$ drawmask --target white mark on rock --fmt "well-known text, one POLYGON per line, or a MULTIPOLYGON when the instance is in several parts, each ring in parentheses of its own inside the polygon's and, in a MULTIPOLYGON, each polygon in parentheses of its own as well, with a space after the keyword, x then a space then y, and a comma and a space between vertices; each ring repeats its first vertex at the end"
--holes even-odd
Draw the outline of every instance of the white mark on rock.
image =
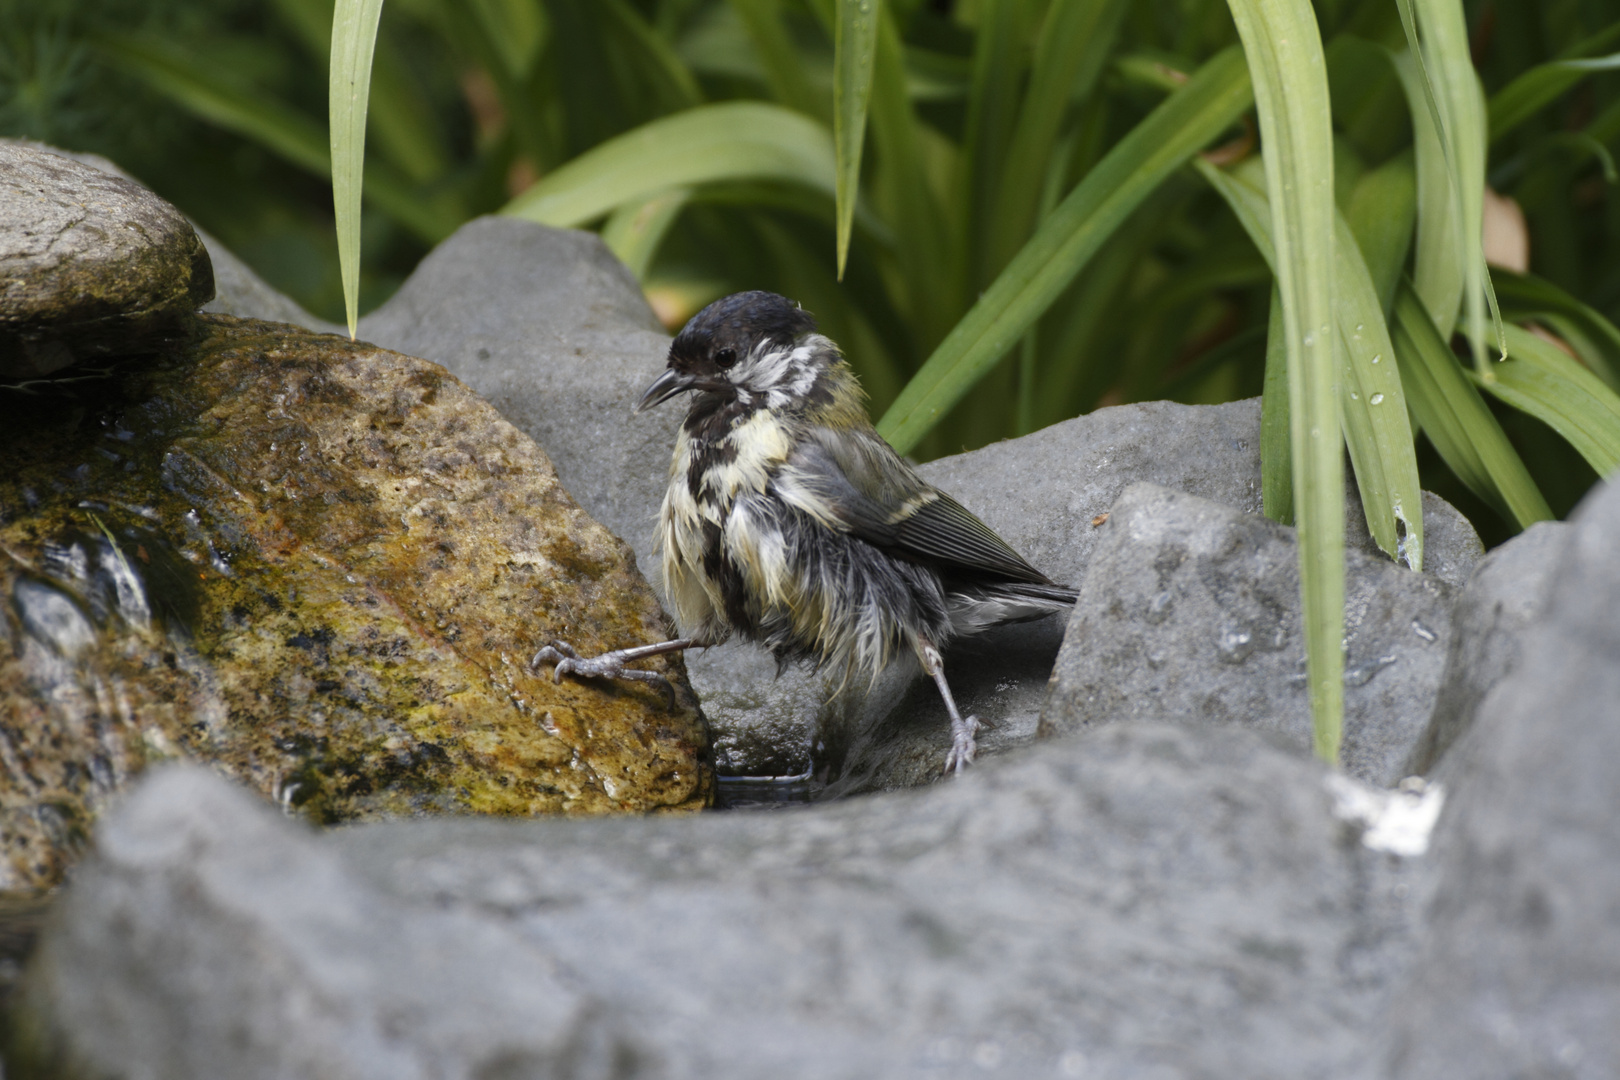
POLYGON ((1326 777, 1325 784, 1334 801, 1333 812, 1339 819, 1362 827, 1361 843, 1370 849, 1408 857, 1422 855, 1427 851, 1429 839, 1444 802, 1444 791, 1441 785, 1424 781, 1418 777, 1409 777, 1395 790, 1373 788, 1341 773, 1332 773, 1326 777))

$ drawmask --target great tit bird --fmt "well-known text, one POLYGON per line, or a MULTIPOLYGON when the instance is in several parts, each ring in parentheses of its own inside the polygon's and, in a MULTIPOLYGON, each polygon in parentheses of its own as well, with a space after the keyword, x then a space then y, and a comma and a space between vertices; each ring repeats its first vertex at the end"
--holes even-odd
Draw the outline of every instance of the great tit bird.
POLYGON ((835 343, 818 333, 813 316, 782 296, 754 290, 719 299, 695 315, 670 345, 667 368, 647 389, 634 409, 638 413, 686 391, 695 393, 676 443, 658 528, 665 592, 683 637, 584 659, 562 641, 540 649, 530 667, 553 662, 556 680, 566 674, 641 680, 673 693, 662 676, 625 665, 646 657, 719 643, 735 636, 760 643, 783 663, 800 659, 873 678, 902 650, 913 651, 943 697, 953 731, 944 771, 960 773, 975 757, 978 719, 960 715, 944 675, 941 648, 954 638, 1064 610, 1078 594, 1047 579, 959 502, 922 479, 873 428, 856 378, 835 343))

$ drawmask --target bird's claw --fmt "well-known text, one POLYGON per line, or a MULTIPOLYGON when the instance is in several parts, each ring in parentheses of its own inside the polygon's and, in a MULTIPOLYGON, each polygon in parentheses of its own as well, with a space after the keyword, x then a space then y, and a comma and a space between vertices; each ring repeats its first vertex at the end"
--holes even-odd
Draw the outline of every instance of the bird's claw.
POLYGON ((571 645, 562 641, 553 641, 538 651, 530 661, 530 670, 536 670, 545 663, 553 664, 553 681, 560 683, 564 675, 570 674, 585 678, 609 678, 643 682, 658 688, 663 692, 671 709, 676 708, 677 700, 674 688, 668 680, 658 673, 625 667, 623 650, 610 651, 593 658, 582 658, 571 645))
POLYGON ((943 775, 954 773, 959 776, 965 772, 967 766, 974 761, 977 749, 975 737, 982 724, 976 716, 969 716, 958 724, 952 724, 953 743, 944 763, 943 775))

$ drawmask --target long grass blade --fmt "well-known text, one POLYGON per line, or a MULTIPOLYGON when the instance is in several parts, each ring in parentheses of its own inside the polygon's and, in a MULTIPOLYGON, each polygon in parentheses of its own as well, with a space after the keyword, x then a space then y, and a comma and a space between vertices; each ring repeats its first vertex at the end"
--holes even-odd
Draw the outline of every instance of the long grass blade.
POLYGON ((553 226, 574 227, 596 220, 620 206, 649 198, 668 188, 731 180, 770 180, 803 186, 834 198, 836 186, 833 144, 827 128, 805 116, 780 106, 758 102, 735 102, 701 106, 651 122, 592 148, 545 177, 507 204, 500 212, 553 226))
POLYGON ((882 12, 882 0, 837 0, 834 71, 834 137, 837 166, 836 197, 837 214, 836 247, 837 277, 842 279, 847 258, 855 206, 858 194, 868 109, 871 96, 878 33, 882 12))
MULTIPOLYGON (((1471 344, 1477 366, 1482 372, 1487 361, 1486 330, 1488 308, 1494 309, 1495 301, 1484 260, 1482 231, 1486 154, 1486 123, 1484 98, 1473 63, 1461 0, 1397 0, 1410 52, 1417 62, 1417 72, 1424 96, 1423 109, 1429 111, 1442 141, 1459 225, 1457 235, 1460 246, 1449 257, 1459 259, 1463 280, 1462 301, 1465 333, 1471 344)), ((1499 316, 1492 309, 1498 345, 1503 346, 1499 316)), ((1413 104, 1414 128, 1420 110, 1413 104)), ((1442 333, 1449 333, 1450 327, 1441 323, 1442 333)), ((1424 239, 1419 235, 1420 259, 1424 239)))
POLYGON ((1186 85, 1172 95, 1119 142, 1053 212, 928 359, 880 421, 879 430, 900 452, 907 452, 1014 345, 1130 213, 1176 169, 1235 122, 1253 101, 1240 50, 1231 47, 1208 61, 1186 85))
POLYGON ((1028 237, 1034 225, 1046 164, 1051 158, 1064 118, 1075 100, 1084 100, 1092 91, 1110 53, 1125 6, 1124 0, 1053 0, 1036 38, 1035 55, 1029 82, 1001 174, 990 238, 997 246, 988 251, 989 264, 999 271, 1028 237))
POLYGON ((1510 133, 1526 120, 1561 96, 1590 74, 1620 68, 1620 52, 1606 57, 1580 60, 1558 60, 1539 65, 1523 73, 1491 98, 1489 104, 1489 142, 1493 145, 1510 133))
MULTIPOLYGON (((1341 216, 1336 218, 1333 315, 1339 342, 1340 388, 1338 407, 1370 533, 1385 552, 1415 569, 1421 569, 1422 548, 1421 493, 1413 442, 1401 384, 1379 297, 1351 229, 1341 216)), ((1262 161, 1252 158, 1226 172, 1201 159, 1196 168, 1229 202, 1261 253, 1274 268, 1278 266, 1262 161)))
POLYGON ((800 54, 782 21, 778 0, 730 0, 730 6, 736 13, 758 57, 760 76, 780 104, 820 119, 825 119, 825 98, 817 94, 806 71, 800 54))
POLYGON ((1426 307, 1408 279, 1399 285, 1392 314, 1391 334, 1409 406, 1437 453, 1463 484, 1494 508, 1504 520, 1520 528, 1553 517, 1549 507, 1502 428, 1429 317, 1426 307))
POLYGON ((1620 469, 1620 396, 1557 346, 1518 326, 1506 326, 1509 359, 1489 367, 1484 377, 1471 373, 1476 383, 1500 399, 1548 424, 1571 444, 1603 478, 1620 469))
POLYGON ((904 284, 900 298, 916 340, 923 349, 931 349, 943 338, 960 306, 950 286, 950 251, 954 237, 940 200, 929 181, 920 128, 906 88, 905 53, 891 8, 881 10, 870 112, 877 162, 874 189, 897 235, 896 257, 904 284))
POLYGON ((366 122, 371 70, 382 0, 337 0, 334 9, 329 75, 329 127, 332 183, 338 248, 347 324, 351 339, 355 336, 359 314, 360 232, 366 122))
POLYGON ((1292 452, 1287 363, 1287 346, 1280 295, 1274 284, 1271 296, 1266 345, 1266 361, 1262 399, 1261 450, 1263 510, 1266 516, 1285 525, 1294 525, 1294 503, 1292 452))
POLYGON ((1461 260, 1462 243, 1458 194, 1436 108, 1414 53, 1409 50, 1391 55, 1406 95, 1412 122, 1417 200, 1413 282, 1442 337, 1448 337, 1455 327, 1466 283, 1461 260))
POLYGON ((1248 62, 1261 129, 1277 284, 1284 314, 1296 518, 1300 547, 1301 590, 1316 754, 1328 762, 1338 761, 1342 730, 1343 698, 1344 528, 1340 409, 1335 386, 1339 366, 1334 332, 1335 222, 1331 113, 1321 41, 1313 12, 1307 0, 1228 0, 1248 62))

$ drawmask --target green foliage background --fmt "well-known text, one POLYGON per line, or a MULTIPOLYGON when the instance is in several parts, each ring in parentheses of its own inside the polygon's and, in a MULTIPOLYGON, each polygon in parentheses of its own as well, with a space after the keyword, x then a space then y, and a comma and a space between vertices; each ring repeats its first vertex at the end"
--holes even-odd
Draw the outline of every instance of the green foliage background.
MULTIPOLYGON (((382 17, 373 68, 352 73, 370 91, 362 217, 343 243, 359 249, 359 307, 382 301, 427 249, 473 215, 495 212, 601 230, 673 328, 709 299, 741 288, 768 288, 799 299, 851 356, 891 442, 921 458, 973 447, 1114 403, 1163 398, 1201 404, 1266 393, 1262 445, 1267 513, 1299 524, 1317 721, 1336 713, 1342 572, 1338 501, 1340 427, 1374 536, 1390 556, 1421 565, 1420 481, 1465 509, 1488 542, 1569 507, 1620 458, 1620 229, 1612 148, 1620 133, 1620 16, 1606 0, 746 0, 392 0, 382 17), (1484 275, 1477 228, 1483 182, 1517 200, 1527 217, 1532 273, 1484 275)), ((358 174, 358 142, 326 133, 327 58, 334 28, 332 0, 0 0, 0 131, 107 154, 186 210, 281 289, 330 320, 344 312, 329 180, 358 174)), ((1325 757, 1337 748, 1335 719, 1317 732, 1325 757)), ((364 53, 369 28, 339 39, 364 53)))

